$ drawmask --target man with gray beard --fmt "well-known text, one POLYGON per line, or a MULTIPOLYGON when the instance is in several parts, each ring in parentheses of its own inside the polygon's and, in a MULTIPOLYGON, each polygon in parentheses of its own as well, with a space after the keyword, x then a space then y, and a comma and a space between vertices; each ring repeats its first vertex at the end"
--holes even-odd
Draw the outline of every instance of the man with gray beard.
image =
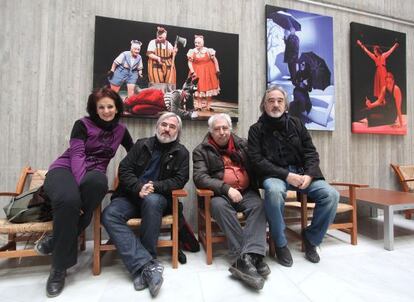
POLYGON ((182 125, 180 117, 174 113, 165 113, 157 120, 155 136, 147 138, 139 139, 121 162, 119 168, 119 185, 112 197, 112 203, 103 211, 102 222, 115 245, 121 258, 131 275, 136 290, 142 290, 148 287, 153 298, 157 295, 163 282, 163 267, 156 259, 156 248, 160 231, 162 216, 171 212, 171 190, 183 188, 189 178, 189 152, 179 141, 182 125), (140 230, 140 236, 136 236, 126 223, 132 217, 138 217, 142 219, 140 230))
POLYGON ((321 259, 315 248, 320 245, 329 226, 334 220, 339 199, 339 193, 325 181, 319 165, 319 155, 306 128, 299 118, 290 115, 288 111, 288 97, 286 91, 277 86, 267 88, 260 105, 261 115, 257 123, 250 127, 248 138, 248 154, 259 179, 260 184, 265 191, 264 202, 266 216, 269 223, 271 236, 275 243, 277 260, 281 265, 289 267, 294 263, 287 242, 285 233, 284 208, 287 190, 294 190, 307 194, 309 198, 315 202, 315 206, 312 223, 303 230, 302 235, 305 247, 305 258, 313 263, 318 263, 321 259))

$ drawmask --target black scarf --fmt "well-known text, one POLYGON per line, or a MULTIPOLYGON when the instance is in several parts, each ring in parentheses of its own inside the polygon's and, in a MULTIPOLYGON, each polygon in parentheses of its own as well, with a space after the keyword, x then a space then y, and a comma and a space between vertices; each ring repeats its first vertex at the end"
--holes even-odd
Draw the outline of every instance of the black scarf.
POLYGON ((119 114, 116 114, 113 120, 109 121, 105 121, 100 118, 98 114, 94 113, 96 114, 91 115, 90 118, 98 127, 106 131, 111 131, 117 126, 119 122, 120 116, 119 114))
POLYGON ((260 122, 262 122, 265 129, 272 132, 276 130, 280 133, 285 133, 287 132, 288 124, 288 117, 286 112, 282 114, 282 116, 278 118, 276 118, 269 116, 265 111, 259 119, 260 122))

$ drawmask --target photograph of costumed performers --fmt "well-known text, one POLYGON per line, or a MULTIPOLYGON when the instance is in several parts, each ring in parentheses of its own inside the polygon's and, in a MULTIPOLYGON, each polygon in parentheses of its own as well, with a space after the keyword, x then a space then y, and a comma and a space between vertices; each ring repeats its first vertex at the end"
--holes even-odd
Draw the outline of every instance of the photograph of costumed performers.
POLYGON ((359 133, 402 135, 407 135, 407 112, 406 89, 406 34, 357 23, 351 23, 351 97, 352 133, 359 133))
POLYGON ((335 104, 334 85, 333 26, 332 17, 267 5, 265 9, 266 21, 266 55, 267 77, 267 87, 275 85, 282 87, 288 93, 289 107, 289 114, 298 117, 308 130, 326 130, 333 131, 335 127, 335 104))
POLYGON ((94 87, 109 86, 120 94, 124 102, 125 110, 122 116, 144 118, 158 118, 162 113, 170 111, 174 112, 184 119, 195 120, 207 120, 212 114, 221 112, 229 114, 235 122, 238 118, 238 35, 233 34, 167 25, 117 19, 97 16, 95 22, 94 76, 93 83, 94 87), (131 51, 125 51, 125 47, 129 42, 131 46, 131 51), (109 34, 113 39, 107 39, 109 34))

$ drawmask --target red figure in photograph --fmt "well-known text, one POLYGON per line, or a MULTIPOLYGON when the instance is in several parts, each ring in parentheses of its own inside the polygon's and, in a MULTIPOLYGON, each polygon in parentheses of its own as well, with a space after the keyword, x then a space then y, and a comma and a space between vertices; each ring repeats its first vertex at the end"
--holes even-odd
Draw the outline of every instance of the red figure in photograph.
POLYGON ((397 42, 386 52, 382 52, 381 48, 378 44, 373 46, 373 53, 359 40, 357 40, 357 43, 363 50, 374 62, 376 66, 376 71, 374 79, 374 87, 373 94, 375 97, 379 97, 381 93, 381 89, 385 86, 385 80, 387 73, 386 64, 386 60, 394 51, 399 45, 397 42))

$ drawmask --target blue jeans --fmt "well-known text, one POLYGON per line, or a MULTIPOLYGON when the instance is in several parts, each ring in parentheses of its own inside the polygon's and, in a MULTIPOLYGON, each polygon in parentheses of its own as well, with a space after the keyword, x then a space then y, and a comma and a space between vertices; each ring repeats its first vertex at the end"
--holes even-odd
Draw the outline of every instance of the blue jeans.
POLYGON ((147 263, 156 257, 156 251, 157 243, 160 232, 162 217, 167 208, 168 202, 164 196, 156 193, 152 193, 137 203, 130 202, 128 198, 122 197, 115 198, 105 209, 102 216, 102 222, 110 237, 114 243, 121 258, 130 273, 133 275, 142 267, 147 263), (138 237, 126 223, 131 218, 141 217, 143 219, 140 228, 140 236, 138 237))
POLYGON ((323 180, 318 180, 312 181, 308 188, 301 190, 290 186, 287 182, 277 178, 268 178, 264 180, 263 185, 265 192, 265 210, 267 219, 269 223, 271 235, 277 247, 283 247, 287 245, 286 237, 284 232, 285 228, 284 216, 284 206, 287 190, 294 190, 305 193, 315 202, 315 207, 311 224, 305 229, 306 237, 313 245, 317 246, 322 242, 323 238, 326 233, 329 226, 334 220, 339 199, 339 192, 323 180))

